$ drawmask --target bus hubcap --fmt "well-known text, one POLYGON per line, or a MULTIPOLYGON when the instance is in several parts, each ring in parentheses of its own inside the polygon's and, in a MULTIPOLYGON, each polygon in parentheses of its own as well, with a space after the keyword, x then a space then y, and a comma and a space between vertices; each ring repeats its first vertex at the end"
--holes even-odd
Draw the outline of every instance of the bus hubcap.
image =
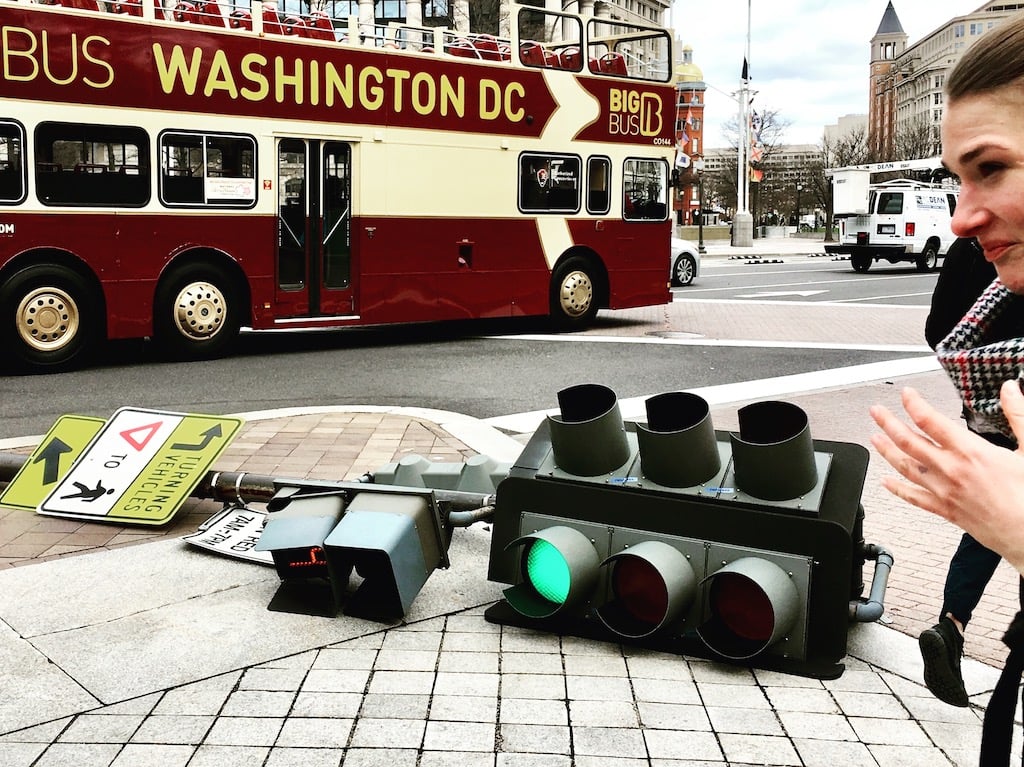
POLYGON ((73 339, 79 327, 80 318, 77 306, 69 294, 63 290, 49 285, 32 290, 19 304, 16 316, 17 332, 25 343, 39 351, 51 352, 61 348, 73 339))
POLYGON ((578 317, 584 315, 589 309, 593 300, 594 289, 591 281, 586 273, 579 271, 573 271, 563 280, 560 293, 560 303, 565 314, 571 317, 578 317))
POLYGON ((193 340, 203 340, 214 336, 222 326, 226 309, 226 303, 223 293, 214 285, 207 282, 194 282, 184 287, 178 295, 175 305, 174 320, 175 326, 182 335, 193 340))

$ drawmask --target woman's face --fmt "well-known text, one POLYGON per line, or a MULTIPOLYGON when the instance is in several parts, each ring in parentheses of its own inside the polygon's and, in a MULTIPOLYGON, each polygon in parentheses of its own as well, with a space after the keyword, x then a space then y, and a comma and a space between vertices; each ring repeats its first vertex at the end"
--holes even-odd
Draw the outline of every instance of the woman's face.
POLYGON ((962 237, 976 237, 984 250, 986 259, 993 263, 1002 282, 1015 293, 1024 294, 1024 92, 1016 83, 990 92, 966 96, 946 105, 942 127, 943 160, 946 166, 961 178, 959 199, 952 221, 953 232, 962 237))

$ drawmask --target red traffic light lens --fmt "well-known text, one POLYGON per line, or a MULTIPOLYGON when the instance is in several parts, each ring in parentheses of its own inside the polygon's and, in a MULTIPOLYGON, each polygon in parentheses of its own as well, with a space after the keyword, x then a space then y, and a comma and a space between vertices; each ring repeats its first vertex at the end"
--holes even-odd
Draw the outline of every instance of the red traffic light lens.
POLYGON ((669 607, 668 593, 664 580, 658 570, 649 562, 638 557, 626 556, 616 561, 611 575, 613 592, 621 609, 634 619, 652 626, 659 626, 664 619, 669 607))
POLYGON ((710 605, 712 613, 721 621, 722 627, 739 639, 759 643, 766 643, 771 640, 775 626, 775 613, 770 599, 763 589, 754 581, 743 575, 735 573, 722 573, 714 579, 710 592, 710 605))

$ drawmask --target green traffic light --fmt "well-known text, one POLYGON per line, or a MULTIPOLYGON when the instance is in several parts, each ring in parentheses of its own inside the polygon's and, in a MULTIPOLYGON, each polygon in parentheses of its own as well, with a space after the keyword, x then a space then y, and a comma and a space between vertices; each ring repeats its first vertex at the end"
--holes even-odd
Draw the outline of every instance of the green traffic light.
POLYGON ((569 566, 562 554, 556 547, 544 540, 536 540, 529 548, 526 557, 526 577, 540 596, 555 604, 562 605, 569 596, 571 578, 569 566))

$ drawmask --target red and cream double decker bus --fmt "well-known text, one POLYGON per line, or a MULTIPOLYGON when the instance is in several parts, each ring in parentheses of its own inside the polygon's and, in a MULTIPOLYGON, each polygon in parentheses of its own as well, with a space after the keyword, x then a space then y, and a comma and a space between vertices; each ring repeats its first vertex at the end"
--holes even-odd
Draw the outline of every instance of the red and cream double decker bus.
POLYGON ((513 5, 508 37, 462 34, 446 28, 361 24, 357 18, 285 15, 270 7, 145 0, 60 0, 60 5, 0 0, 0 334, 7 363, 39 372, 80 365, 103 340, 152 337, 177 357, 204 358, 227 352, 240 329, 319 328, 457 319, 549 315, 565 328, 584 326, 600 308, 626 308, 668 302, 670 160, 674 153, 670 37, 666 29, 513 5))

